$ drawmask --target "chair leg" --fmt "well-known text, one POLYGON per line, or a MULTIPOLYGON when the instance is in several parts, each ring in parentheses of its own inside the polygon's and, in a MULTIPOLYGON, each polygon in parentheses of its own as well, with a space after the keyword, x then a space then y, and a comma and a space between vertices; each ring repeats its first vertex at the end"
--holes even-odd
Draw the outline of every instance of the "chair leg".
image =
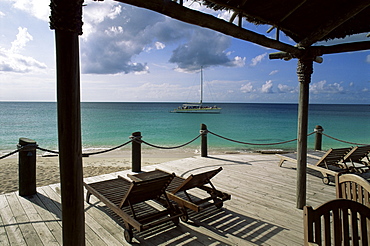
POLYGON ((285 161, 285 159, 281 158, 278 164, 278 168, 279 166, 280 168, 285 161))
POLYGON ((91 192, 89 191, 87 191, 86 198, 86 202, 89 203, 89 200, 91 196, 91 192))

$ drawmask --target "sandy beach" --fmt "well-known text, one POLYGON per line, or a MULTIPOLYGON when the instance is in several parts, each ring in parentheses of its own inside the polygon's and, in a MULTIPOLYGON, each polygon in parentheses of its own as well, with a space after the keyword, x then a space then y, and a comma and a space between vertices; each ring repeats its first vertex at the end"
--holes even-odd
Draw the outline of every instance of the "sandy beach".
MULTIPOLYGON (((84 177, 90 177, 124 170, 131 169, 131 151, 126 151, 118 150, 83 158, 83 169, 84 177)), ((59 170, 59 160, 58 156, 47 157, 43 157, 41 152, 37 152, 36 177, 36 183, 38 187, 61 182, 60 181, 59 170)), ((11 156, 0 160, 0 166, 1 170, 0 175, 1 182, 0 189, 0 194, 2 194, 18 190, 18 155, 15 154, 11 156)), ((172 150, 142 150, 142 166, 152 165, 199 155, 196 150, 190 150, 181 152, 172 150)))

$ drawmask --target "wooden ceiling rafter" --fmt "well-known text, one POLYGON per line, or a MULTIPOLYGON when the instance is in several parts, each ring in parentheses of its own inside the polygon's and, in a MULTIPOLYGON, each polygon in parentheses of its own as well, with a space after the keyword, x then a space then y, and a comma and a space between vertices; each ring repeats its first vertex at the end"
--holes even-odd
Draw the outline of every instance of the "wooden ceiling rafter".
MULTIPOLYGON (((233 17, 231 17, 229 22, 233 22, 237 15, 238 16, 239 14, 239 17, 241 13, 242 14, 244 13, 240 11, 235 11, 234 9, 234 12, 232 16, 233 17)), ((244 0, 236 7, 241 8, 242 8, 248 0, 244 0)))
POLYGON ((370 41, 361 41, 363 42, 358 42, 346 43, 328 46, 311 46, 310 49, 314 50, 318 54, 316 55, 331 54, 342 53, 347 52, 351 52, 363 50, 369 50, 370 48, 370 41))

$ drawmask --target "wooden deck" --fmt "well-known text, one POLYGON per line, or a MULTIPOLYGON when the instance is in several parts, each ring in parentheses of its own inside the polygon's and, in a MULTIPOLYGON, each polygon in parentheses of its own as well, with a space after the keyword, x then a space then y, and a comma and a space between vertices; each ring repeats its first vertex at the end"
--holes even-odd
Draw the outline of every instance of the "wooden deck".
MULTIPOLYGON (((147 245, 295 245, 303 245, 303 211, 296 208, 296 174, 295 165, 288 162, 282 167, 278 167, 280 158, 274 155, 239 155, 219 155, 206 158, 196 157, 173 161, 143 168, 146 171, 158 168, 187 177, 191 173, 196 173, 222 166, 223 170, 212 180, 215 186, 220 190, 231 194, 231 200, 225 202, 223 208, 219 209, 211 207, 199 213, 190 213, 190 220, 186 223, 181 222, 177 228, 172 223, 140 233, 134 233, 134 244, 147 245)), ((35 196, 27 198, 19 197, 17 192, 0 195, 0 245, 62 245, 62 231, 60 189, 59 183, 49 186, 39 187, 35 196)), ((114 218, 102 203, 92 196, 89 204, 85 203, 86 239, 86 245, 128 245, 123 238, 123 227, 120 221, 114 218)), ((324 202, 335 198, 335 187, 331 185, 324 185, 318 176, 309 174, 307 184, 307 204, 315 207, 324 202)), ((131 172, 125 171, 99 176, 84 179, 87 183, 117 177, 118 174, 124 176, 131 172)))

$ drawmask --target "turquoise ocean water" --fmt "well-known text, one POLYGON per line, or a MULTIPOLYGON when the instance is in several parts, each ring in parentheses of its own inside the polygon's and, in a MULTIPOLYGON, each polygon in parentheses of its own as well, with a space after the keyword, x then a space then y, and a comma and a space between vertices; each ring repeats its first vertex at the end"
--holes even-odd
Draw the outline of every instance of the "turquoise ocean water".
MULTIPOLYGON (((257 144, 274 143, 295 139, 297 134, 297 112, 298 106, 294 104, 270 104, 226 103, 216 104, 222 108, 221 114, 179 114, 168 112, 181 104, 177 103, 86 103, 81 103, 83 149, 103 149, 117 146, 128 141, 130 136, 133 132, 140 131, 145 141, 155 145, 171 147, 183 144, 198 136, 201 123, 206 124, 209 130, 222 136, 244 142, 257 144)), ((0 156, 16 149, 19 137, 26 137, 35 140, 41 148, 57 150, 57 120, 56 103, 50 102, 0 102, 0 156)), ((313 132, 316 125, 321 125, 324 129, 324 133, 339 139, 355 143, 370 144, 370 105, 315 105, 310 105, 308 133, 313 132)), ((251 151, 263 149, 277 149, 292 150, 296 149, 296 141, 280 145, 246 145, 225 140, 209 134, 208 143, 210 150, 233 151, 251 151)), ((343 143, 323 136, 323 149, 351 146, 347 143, 343 143)), ((184 148, 199 149, 200 138, 184 148)), ((314 134, 309 139, 309 149, 314 147, 314 134)), ((153 148, 144 145, 143 148, 153 148)), ((123 148, 131 148, 127 146, 123 148)))

